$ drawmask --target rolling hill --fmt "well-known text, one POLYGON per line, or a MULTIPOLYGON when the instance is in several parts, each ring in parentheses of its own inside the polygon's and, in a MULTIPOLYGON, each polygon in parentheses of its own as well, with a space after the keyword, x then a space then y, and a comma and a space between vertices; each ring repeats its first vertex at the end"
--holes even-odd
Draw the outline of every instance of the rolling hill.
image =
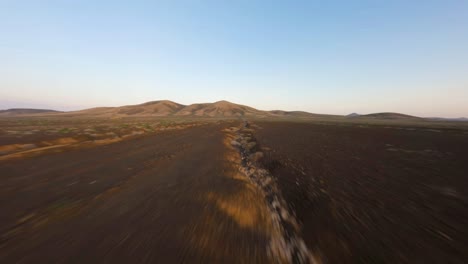
MULTIPOLYGON (((19 108, 4 110, 0 110, 0 116, 8 117, 23 116, 61 116, 76 117, 74 116, 111 118, 132 117, 191 117, 238 118, 242 117, 261 118, 325 118, 329 117, 338 118, 343 118, 342 116, 334 116, 322 114, 315 114, 303 111, 292 111, 276 110, 268 111, 260 110, 247 106, 226 101, 219 101, 211 103, 198 103, 187 105, 180 104, 169 100, 158 100, 135 105, 129 105, 117 107, 100 107, 92 108, 76 111, 63 112, 45 109, 35 109, 19 108)), ((345 118, 360 119, 395 120, 443 120, 440 118, 423 118, 399 113, 389 112, 380 112, 382 113, 362 114, 353 113, 343 117, 345 118)), ((466 121, 466 119, 456 119, 462 121, 466 121)))
POLYGON ((152 101, 136 105, 130 105, 118 107, 101 107, 63 113, 60 115, 73 116, 115 117, 147 116, 158 117, 210 117, 225 118, 248 117, 262 118, 271 117, 316 117, 320 115, 299 111, 281 111, 283 110, 267 111, 260 110, 247 106, 233 103, 226 101, 219 101, 212 103, 197 103, 188 105, 184 105, 166 100, 152 101))
POLYGON ((220 101, 213 103, 193 104, 185 107, 176 113, 174 115, 189 116, 196 116, 219 117, 232 117, 255 116, 267 116, 268 112, 255 109, 251 107, 246 106, 232 103, 227 101, 220 101))
POLYGON ((184 105, 166 100, 162 100, 160 101, 153 101, 141 104, 118 107, 104 107, 87 109, 79 111, 69 112, 66 114, 81 115, 106 116, 113 117, 138 116, 175 116, 198 117, 225 117, 264 116, 270 116, 269 112, 255 109, 247 106, 236 104, 226 101, 220 101, 212 103, 200 103, 188 105, 184 105))
POLYGON ((377 113, 367 114, 363 115, 355 113, 352 113, 346 116, 348 118, 362 118, 381 119, 422 119, 424 118, 404 114, 391 112, 380 112, 382 113, 377 113))
POLYGON ((38 109, 20 108, 11 108, 13 109, 1 110, 0 111, 0 116, 15 116, 28 115, 47 114, 56 113, 60 113, 62 112, 53 110, 45 109, 38 109))

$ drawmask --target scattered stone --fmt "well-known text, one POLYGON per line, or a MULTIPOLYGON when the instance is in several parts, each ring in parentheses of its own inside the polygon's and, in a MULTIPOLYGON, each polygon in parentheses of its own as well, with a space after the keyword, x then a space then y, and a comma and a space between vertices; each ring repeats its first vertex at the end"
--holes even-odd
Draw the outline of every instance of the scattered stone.
POLYGON ((257 145, 256 142, 251 142, 247 143, 245 147, 246 149, 246 150, 250 151, 257 145))
POLYGON ((250 159, 254 162, 257 162, 261 160, 264 156, 263 152, 255 152, 255 153, 250 155, 250 159))
POLYGON ((258 161, 265 156, 262 151, 252 153, 257 146, 257 144, 252 136, 253 129, 247 128, 251 126, 247 121, 243 128, 239 130, 238 137, 230 143, 234 146, 237 146, 240 152, 242 163, 239 169, 258 189, 264 193, 273 222, 275 230, 269 239, 268 253, 271 258, 276 260, 280 263, 319 263, 314 255, 309 251, 300 235, 299 225, 293 214, 289 211, 289 207, 283 198, 274 180, 268 171, 260 167, 258 161))
POLYGON ((238 141, 234 140, 232 140, 231 143, 231 145, 236 147, 240 147, 241 145, 238 141))

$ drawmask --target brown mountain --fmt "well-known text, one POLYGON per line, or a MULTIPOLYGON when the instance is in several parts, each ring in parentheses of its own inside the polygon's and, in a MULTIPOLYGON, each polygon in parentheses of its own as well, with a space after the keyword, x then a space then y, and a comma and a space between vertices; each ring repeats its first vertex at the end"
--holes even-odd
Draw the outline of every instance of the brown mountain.
POLYGON ((120 107, 117 108, 118 110, 117 114, 132 115, 141 115, 162 116, 166 116, 174 114, 186 106, 167 100, 162 100, 160 101, 153 101, 137 105, 133 105, 120 107))
POLYGON ((121 116, 167 116, 172 115, 181 109, 186 106, 171 101, 165 100, 158 101, 152 101, 141 104, 135 105, 130 105, 118 107, 100 107, 87 109, 78 111, 68 112, 66 114, 81 115, 104 116, 112 116, 116 117, 121 116))
POLYGON ((160 101, 153 101, 141 104, 116 107, 100 107, 65 113, 65 115, 77 115, 103 117, 115 117, 138 116, 153 116, 157 117, 170 116, 203 117, 262 117, 277 116, 279 115, 272 112, 259 110, 248 106, 237 104, 226 101, 220 101, 212 103, 200 103, 188 105, 184 105, 166 100, 160 101))
POLYGON ((7 112, 11 115, 19 115, 20 112, 24 115, 33 114, 38 114, 64 116, 76 116, 99 117, 113 118, 137 116, 167 117, 171 116, 190 117, 212 117, 225 118, 248 117, 262 118, 269 117, 297 117, 304 118, 322 116, 300 111, 284 111, 280 110, 268 111, 259 110, 248 106, 233 103, 226 101, 220 101, 212 103, 204 103, 185 105, 166 100, 154 101, 136 105, 130 105, 115 107, 99 107, 86 109, 78 111, 63 112, 59 112, 51 110, 26 109, 29 111, 25 111, 7 112))
POLYGON ((61 113, 61 112, 53 110, 45 109, 38 109, 20 108, 11 108, 13 109, 1 110, 0 111, 0 116, 12 116, 29 115, 44 114, 57 113, 61 113))
POLYGON ((251 107, 246 106, 232 103, 227 101, 217 101, 219 102, 211 103, 194 104, 184 107, 174 115, 187 116, 195 116, 218 117, 231 117, 254 116, 267 116, 268 112, 255 109, 251 107))
MULTIPOLYGON (((233 103, 226 101, 219 101, 212 103, 199 103, 188 105, 181 104, 167 100, 158 100, 135 105, 129 105, 117 107, 100 107, 87 109, 78 111, 62 112, 44 109, 16 109, 0 110, 0 116, 36 116, 41 115, 99 117, 113 118, 139 116, 156 117, 167 117, 171 116, 190 117, 208 117, 229 118, 244 117, 267 118, 303 118, 326 117, 340 117, 330 115, 314 114, 302 111, 288 111, 278 110, 266 111, 260 110, 247 106, 233 103)), ((423 118, 397 113, 387 112, 362 115, 352 114, 345 117, 363 119, 368 118, 375 119, 410 119, 414 120, 423 118)))
POLYGON ((380 113, 376 113, 363 115, 359 115, 358 117, 365 118, 384 119, 422 119, 419 117, 413 116, 399 113, 387 112, 384 112, 380 113))

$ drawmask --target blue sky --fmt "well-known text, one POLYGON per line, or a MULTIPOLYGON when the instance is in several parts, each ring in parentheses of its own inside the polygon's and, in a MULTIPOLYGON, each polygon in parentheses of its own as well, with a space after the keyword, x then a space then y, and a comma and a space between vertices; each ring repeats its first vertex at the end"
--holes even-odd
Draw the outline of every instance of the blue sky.
POLYGON ((113 106, 141 103, 152 100, 167 99, 186 104, 227 100, 263 109, 304 110, 319 113, 346 114, 353 112, 365 113, 391 111, 424 116, 468 117, 468 1, 458 1, 223 1, 40 1, 2 0, 0 6, 0 108, 19 107, 43 107, 68 110, 98 106, 113 106))

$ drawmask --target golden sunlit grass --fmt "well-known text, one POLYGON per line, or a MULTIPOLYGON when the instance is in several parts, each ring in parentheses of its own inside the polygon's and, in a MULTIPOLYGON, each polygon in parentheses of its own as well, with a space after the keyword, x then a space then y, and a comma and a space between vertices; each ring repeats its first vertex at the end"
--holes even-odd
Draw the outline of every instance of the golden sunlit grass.
POLYGON ((124 123, 118 126, 118 123, 104 123, 93 128, 88 128, 92 121, 91 119, 85 127, 86 122, 82 120, 81 128, 60 128, 61 124, 59 120, 54 124, 49 124, 46 130, 42 123, 34 123, 33 125, 14 127, 15 124, 11 124, 15 131, 16 138, 11 138, 12 144, 8 144, 0 145, 0 160, 6 160, 30 157, 47 153, 61 152, 70 149, 76 149, 111 144, 139 136, 153 134, 161 131, 186 129, 195 126, 201 125, 204 123, 184 123, 183 120, 179 123, 169 123, 162 121, 155 122, 151 124, 147 122, 138 122, 131 124, 124 123), (30 135, 43 133, 42 137, 52 137, 52 139, 41 140, 33 139, 29 142, 30 135), (19 139, 28 143, 13 143, 19 139), (57 128, 51 130, 50 127, 57 128))

